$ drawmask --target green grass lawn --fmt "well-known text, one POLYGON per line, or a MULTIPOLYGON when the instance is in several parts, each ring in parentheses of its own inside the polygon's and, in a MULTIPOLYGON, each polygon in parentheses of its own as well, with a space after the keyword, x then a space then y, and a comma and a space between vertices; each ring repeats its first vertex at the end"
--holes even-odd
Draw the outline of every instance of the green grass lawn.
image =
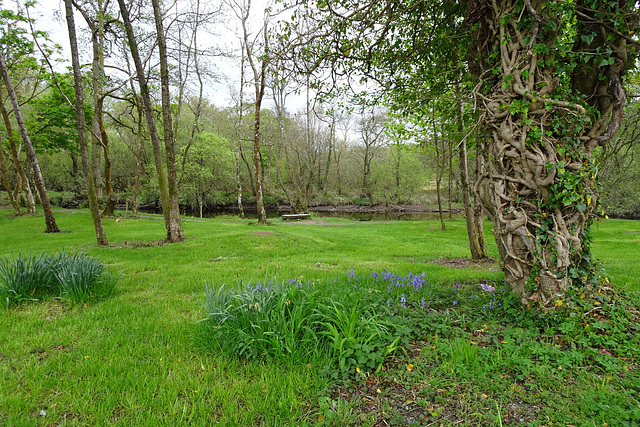
MULTIPOLYGON (((106 219, 104 224, 111 246, 98 249, 89 214, 81 210, 56 210, 56 219, 63 233, 45 235, 43 217, 13 217, 7 209, 0 211, 0 256, 14 257, 20 252, 84 251, 99 258, 113 269, 124 272, 111 298, 83 306, 56 300, 25 304, 2 311, 0 329, 0 424, 15 426, 50 425, 304 425, 373 425, 377 423, 429 425, 528 425, 636 425, 640 420, 638 362, 637 354, 621 356, 615 364, 597 363, 589 353, 559 350, 566 344, 527 330, 526 324, 506 324, 503 317, 479 310, 447 309, 425 318, 423 329, 411 337, 406 352, 397 351, 379 375, 355 375, 353 383, 336 382, 313 360, 292 363, 246 361, 202 350, 195 343, 199 322, 205 315, 200 303, 205 285, 235 284, 239 280, 256 282, 266 278, 312 280, 320 286, 336 280, 348 287, 347 269, 364 278, 384 269, 402 274, 425 272, 425 280, 453 297, 453 282, 470 287, 480 282, 502 283, 502 275, 497 265, 454 268, 429 261, 468 257, 464 220, 447 221, 447 231, 440 230, 438 222, 355 222, 331 218, 311 225, 275 220, 273 226, 261 226, 229 217, 209 220, 187 219, 183 224, 186 241, 180 244, 159 245, 165 234, 161 217, 106 219)), ((639 239, 640 222, 609 220, 595 226, 593 251, 617 284, 637 293, 640 289, 639 239)), ((487 225, 491 257, 498 253, 487 225)))

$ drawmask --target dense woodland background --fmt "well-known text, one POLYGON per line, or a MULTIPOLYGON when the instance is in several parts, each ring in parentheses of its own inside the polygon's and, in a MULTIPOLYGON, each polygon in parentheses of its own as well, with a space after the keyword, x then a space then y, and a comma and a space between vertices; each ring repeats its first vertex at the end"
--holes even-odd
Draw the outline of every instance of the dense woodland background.
MULTIPOLYGON (((470 126, 474 110, 473 99, 457 99, 453 91, 433 108, 429 131, 417 136, 402 130, 402 117, 389 115, 385 107, 338 98, 320 99, 311 80, 287 73, 287 65, 272 59, 266 80, 261 118, 260 161, 265 201, 270 210, 292 205, 295 211, 306 211, 310 205, 425 204, 437 209, 436 191, 440 193, 444 210, 462 204, 459 148, 461 139, 466 136, 471 174, 475 166, 475 143, 470 126), (297 94, 297 107, 288 105, 287 96, 297 94), (461 103, 462 113, 453 110, 461 103)), ((257 5, 228 2, 214 7, 196 2, 179 2, 165 10, 173 122, 181 210, 197 216, 214 207, 238 205, 238 186, 248 210, 256 195, 253 153, 255 94, 252 89, 255 79, 249 59, 264 60, 264 43, 259 32, 266 28, 274 38, 278 36, 277 26, 266 27, 268 20, 254 17, 257 5), (215 105, 211 100, 215 91, 226 90, 233 101, 230 105, 215 105), (237 28, 237 37, 219 36, 230 28, 237 28), (216 43, 211 40, 227 40, 227 46, 216 43), (216 67, 224 60, 233 66, 216 67)), ((160 202, 152 149, 123 29, 116 20, 117 4, 107 1, 77 2, 76 9, 85 97, 85 117, 88 128, 94 130, 90 147, 98 196, 103 210, 110 198, 120 208, 157 207, 160 202), (106 131, 99 139, 101 125, 106 131)), ((2 18, 2 44, 8 67, 52 202, 65 208, 87 204, 77 140, 78 124, 70 100, 74 98, 73 79, 68 60, 43 31, 48 23, 25 18, 30 10, 23 8, 16 14, 7 11, 2 18)), ((637 143, 639 110, 636 97, 629 96, 623 128, 597 156, 603 187, 602 207, 610 215, 634 218, 640 215, 640 163, 637 143)), ((32 171, 20 143, 7 93, 3 86, 1 95, 3 120, 0 128, 3 178, 0 189, 12 192, 22 207, 28 206, 28 193, 17 171, 21 166, 33 187, 32 171)), ((151 8, 141 3, 130 7, 159 120, 161 124, 159 72, 151 8)), ((628 90, 634 92, 637 76, 626 81, 628 90)))

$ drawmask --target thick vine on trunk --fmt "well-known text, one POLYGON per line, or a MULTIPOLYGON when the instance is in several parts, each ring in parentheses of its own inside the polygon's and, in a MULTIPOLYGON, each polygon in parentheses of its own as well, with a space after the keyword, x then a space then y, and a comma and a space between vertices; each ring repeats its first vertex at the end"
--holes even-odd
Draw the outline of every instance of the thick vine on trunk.
POLYGON ((637 30, 637 19, 632 12, 633 3, 623 2, 614 6, 600 4, 600 10, 593 10, 582 3, 505 0, 481 0, 469 3, 468 23, 475 26, 474 67, 478 82, 476 94, 484 107, 483 121, 490 137, 482 153, 486 168, 476 187, 493 222, 494 234, 503 263, 505 279, 526 304, 552 305, 574 280, 583 282, 591 272, 584 264, 589 252, 587 233, 598 202, 597 169, 591 157, 594 149, 608 140, 619 127, 624 99, 620 77, 631 64, 626 38, 630 28, 637 30), (614 29, 614 24, 626 26, 624 33, 614 29), (573 74, 572 82, 567 76, 573 74))

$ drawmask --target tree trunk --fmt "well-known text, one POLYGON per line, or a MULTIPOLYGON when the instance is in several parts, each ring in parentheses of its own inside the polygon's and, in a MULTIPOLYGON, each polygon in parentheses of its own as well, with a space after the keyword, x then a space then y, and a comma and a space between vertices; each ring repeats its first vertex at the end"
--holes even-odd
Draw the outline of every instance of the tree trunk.
POLYGON ((342 180, 340 168, 340 160, 341 154, 338 154, 337 148, 335 147, 334 146, 333 156, 334 154, 334 159, 336 167, 337 183, 337 191, 338 195, 342 195, 342 180))
POLYGON ((94 111, 94 116, 99 114, 98 122, 98 126, 100 133, 100 138, 104 156, 104 186, 106 198, 103 212, 103 216, 113 216, 114 214, 117 199, 114 193, 111 175, 112 167, 109 141, 109 137, 105 128, 103 118, 103 98, 101 97, 98 102, 94 111))
POLYGON ((167 180, 162 162, 162 153, 154 114, 151 102, 150 94, 147 81, 134 34, 128 12, 124 0, 118 0, 118 2, 127 35, 128 44, 134 61, 142 99, 149 134, 152 144, 160 197, 167 234, 167 240, 170 241, 171 235, 171 219, 169 205, 169 196, 167 180))
POLYGON ((444 167, 441 161, 442 154, 440 148, 440 144, 436 127, 435 114, 435 109, 434 107, 432 119, 433 127, 434 144, 436 155, 436 191, 439 217, 441 224, 441 229, 446 231, 446 226, 442 209, 441 192, 441 184, 443 173, 444 167))
MULTIPOLYGON (((470 177, 469 168, 467 144, 465 139, 462 139, 458 148, 460 173, 466 224, 467 231, 471 255, 472 259, 479 260, 488 258, 488 252, 484 236, 482 216, 482 207, 478 213, 475 207, 480 205, 475 202, 479 199, 476 197, 472 197, 473 188, 470 177)), ((458 134, 462 137, 464 130, 462 103, 458 100, 457 116, 458 134)), ((476 166, 476 174, 479 169, 476 166)), ((476 161, 478 166, 478 159, 476 161)))
MULTIPOLYGON (((242 147, 242 145, 239 145, 239 151, 240 157, 245 165, 248 172, 248 176, 251 178, 254 173, 250 163, 249 162, 242 147)), ((253 179, 249 179, 252 194, 257 197, 257 190, 256 192, 255 182, 253 179)), ((240 139, 239 144, 241 144, 242 140, 241 141, 240 139)))
POLYGON ((237 137, 235 156, 235 166, 237 198, 237 203, 239 212, 239 216, 241 219, 245 219, 245 215, 242 202, 242 186, 240 170, 240 158, 243 136, 243 123, 242 123, 244 108, 244 94, 245 72, 245 65, 244 67, 245 55, 244 42, 241 40, 241 56, 240 79, 239 101, 238 120, 236 128, 236 139, 237 137))
POLYGON ((335 116, 336 112, 333 112, 331 118, 329 142, 328 150, 327 150, 324 174, 323 181, 323 194, 327 195, 328 191, 328 180, 333 150, 333 146, 335 145, 335 124, 336 120, 335 116))
POLYGON ((242 21, 244 40, 244 45, 248 61, 253 71, 254 78, 255 98, 254 128, 253 149, 253 160, 255 179, 256 200, 257 210, 257 218, 259 223, 263 224, 267 223, 266 211, 264 207, 262 178, 260 145, 261 141, 261 133, 260 129, 261 121, 261 106, 265 91, 267 67, 269 59, 268 54, 268 43, 267 20, 265 19, 263 30, 263 37, 265 53, 260 59, 260 71, 256 66, 253 56, 255 54, 253 45, 249 41, 249 36, 247 30, 247 20, 249 16, 251 2, 249 0, 246 8, 243 12, 242 21))
MULTIPOLYGON (((281 82, 273 86, 273 96, 278 124, 279 137, 278 150, 278 159, 282 159, 282 154, 284 151, 284 162, 289 171, 289 178, 292 179, 293 174, 290 159, 289 150, 285 136, 285 101, 286 97, 285 90, 281 82)), ((293 198, 290 191, 285 184, 281 174, 279 165, 280 161, 276 162, 276 174, 279 186, 285 195, 287 201, 292 208, 293 213, 301 213, 296 201, 293 198)))
POLYGON ((11 151, 12 160, 16 171, 18 182, 14 198, 18 199, 18 194, 24 192, 27 203, 27 214, 35 214, 36 210, 35 205, 35 200, 29 184, 29 181, 21 161, 20 161, 18 148, 15 137, 13 133, 13 128, 10 120, 9 113, 5 107, 1 99, 0 102, 0 112, 3 118, 11 151))
POLYGON ((449 209, 448 216, 450 220, 452 217, 452 197, 453 175, 453 140, 451 137, 447 138, 448 144, 448 211, 449 209))
POLYGON ((401 175, 401 164, 402 164, 401 160, 402 155, 400 141, 396 145, 396 151, 395 174, 395 188, 394 192, 395 192, 393 199, 399 204, 400 193, 401 175))
MULTIPOLYGON (((257 218, 259 223, 267 223, 266 212, 264 207, 262 181, 260 162, 261 155, 260 154, 260 108, 261 102, 256 102, 254 124, 254 147, 253 156, 255 176, 256 190, 257 218)), ((258 91, 257 92, 257 98, 258 96, 258 91)))
POLYGON ((44 211, 46 227, 46 233, 51 233, 60 232, 55 220, 49 199, 47 195, 45 184, 41 173, 35 151, 32 144, 22 117, 20 107, 10 79, 3 55, 0 53, 0 68, 7 92, 13 106, 14 114, 20 130, 34 174, 35 181, 40 197, 42 206, 44 211))
POLYGON ((75 106, 78 125, 78 137, 81 155, 81 161, 86 184, 90 208, 98 246, 104 246, 108 245, 108 240, 101 221, 93 173, 90 162, 88 147, 86 126, 84 114, 84 102, 83 85, 78 54, 77 40, 72 5, 72 0, 65 0, 65 10, 71 50, 74 79, 75 98, 76 104, 75 106))
POLYGON ((142 135, 142 127, 143 113, 142 108, 136 100, 136 105, 138 112, 138 125, 136 137, 136 148, 135 152, 136 172, 134 184, 134 195, 132 205, 132 214, 137 216, 139 208, 139 197, 141 177, 143 173, 142 156, 143 152, 142 135))
POLYGON ((0 138, 0 173, 3 185, 7 193, 11 203, 15 210, 18 216, 22 215, 22 212, 20 208, 19 204, 15 198, 8 180, 7 171, 5 164, 5 155, 4 146, 2 141, 0 138))
MULTIPOLYGON (((474 186, 473 196, 474 206, 474 223, 473 228, 475 236, 478 242, 478 246, 485 255, 485 258, 488 258, 488 251, 487 244, 484 232, 484 208, 475 185, 474 186)), ((476 145, 475 161, 476 161, 475 173, 473 182, 478 183, 479 181, 479 176, 484 173, 485 167, 478 142, 477 140, 476 145)))
POLYGON ((459 148, 459 155, 461 179, 461 186, 463 197, 466 225, 472 259, 479 260, 488 258, 488 254, 483 232, 482 215, 477 221, 474 203, 475 198, 472 198, 472 187, 469 173, 468 156, 466 141, 461 141, 459 148))
POLYGON ((175 158, 175 146, 172 122, 171 103, 169 88, 169 74, 167 58, 166 40, 163 27, 162 16, 159 4, 159 0, 152 0, 156 28, 160 62, 161 80, 162 108, 167 175, 168 191, 168 217, 169 219, 167 240, 172 243, 184 241, 184 237, 181 226, 180 217, 178 196, 177 173, 175 158))
POLYGON ((596 165, 592 158, 593 150, 611 138, 620 125, 625 99, 620 77, 632 64, 627 36, 637 31, 638 19, 634 2, 554 2, 507 0, 499 2, 479 0, 470 2, 468 24, 474 25, 474 45, 471 52, 476 77, 483 76, 482 91, 475 92, 485 107, 481 121, 486 127, 489 137, 482 154, 487 170, 479 177, 478 190, 493 224, 493 231, 503 262, 505 279, 526 304, 553 305, 572 282, 585 283, 594 273, 590 260, 588 230, 597 205, 598 190, 596 165), (569 36, 574 40, 570 50, 560 56, 558 42, 566 43, 569 36), (560 22, 567 15, 563 8, 575 8, 572 23, 560 22), (562 78, 568 72, 572 81, 562 78))
POLYGON ((364 151, 363 166, 363 177, 361 187, 361 197, 366 198, 371 198, 371 192, 369 188, 369 180, 368 180, 370 172, 370 159, 369 155, 370 147, 369 145, 365 143, 364 151))
POLYGON ((242 201, 242 186, 240 174, 239 153, 240 155, 240 142, 236 145, 235 160, 236 184, 237 203, 239 212, 239 217, 244 220, 245 216, 242 201))

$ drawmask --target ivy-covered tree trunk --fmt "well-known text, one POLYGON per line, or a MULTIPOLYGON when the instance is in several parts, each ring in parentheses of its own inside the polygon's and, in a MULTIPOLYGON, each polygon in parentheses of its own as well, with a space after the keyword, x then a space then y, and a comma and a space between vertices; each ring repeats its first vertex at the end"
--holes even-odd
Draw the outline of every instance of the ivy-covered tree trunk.
POLYGON ((478 83, 475 94, 484 109, 483 122, 490 137, 482 154, 487 169, 479 178, 478 190, 491 219, 507 282, 526 304, 552 305, 573 281, 585 282, 591 276, 588 231, 597 206, 598 191, 597 168, 592 158, 593 150, 608 140, 619 127, 625 99, 621 84, 622 75, 632 64, 630 44, 636 43, 628 37, 637 32, 638 21, 633 1, 603 2, 553 2, 530 0, 478 0, 469 2, 467 22, 475 31, 471 62, 478 83))

